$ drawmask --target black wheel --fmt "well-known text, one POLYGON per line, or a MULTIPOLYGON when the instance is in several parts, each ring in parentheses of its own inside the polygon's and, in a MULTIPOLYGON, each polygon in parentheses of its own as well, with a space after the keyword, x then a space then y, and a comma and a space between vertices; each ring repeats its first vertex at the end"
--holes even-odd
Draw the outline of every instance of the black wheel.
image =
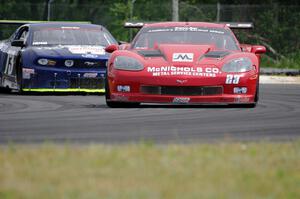
POLYGON ((255 108, 257 104, 256 102, 254 103, 248 104, 244 104, 243 107, 246 108, 255 108))
POLYGON ((139 103, 135 103, 129 102, 131 103, 125 102, 111 101, 110 95, 110 91, 109 87, 108 78, 106 74, 105 87, 105 95, 106 105, 111 108, 134 108, 139 106, 141 104, 139 103))
POLYGON ((0 93, 2 93, 9 94, 11 91, 11 89, 7 87, 0 87, 0 93))
POLYGON ((249 104, 245 104, 245 107, 248 108, 255 108, 258 102, 259 98, 259 79, 258 79, 256 87, 256 92, 254 100, 254 103, 249 104))
MULTIPOLYGON (((256 102, 254 103, 257 103, 259 99, 259 83, 257 83, 256 89, 256 93, 254 101, 256 102)), ((258 79, 258 81, 259 81, 259 80, 258 79)))
POLYGON ((258 103, 252 103, 244 104, 240 103, 242 104, 229 104, 228 107, 231 108, 255 108, 257 104, 258 103))
POLYGON ((22 70, 22 62, 20 57, 19 62, 17 66, 16 76, 18 87, 18 93, 21 94, 23 90, 23 85, 22 81, 23 77, 22 70))

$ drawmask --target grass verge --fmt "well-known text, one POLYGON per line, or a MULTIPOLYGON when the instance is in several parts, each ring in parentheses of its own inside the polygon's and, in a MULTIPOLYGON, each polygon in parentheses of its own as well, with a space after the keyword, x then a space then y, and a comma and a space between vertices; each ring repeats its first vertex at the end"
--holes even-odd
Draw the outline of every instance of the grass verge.
POLYGON ((300 198, 300 140, 294 142, 278 143, 232 143, 177 145, 154 145, 150 143, 117 146, 109 145, 96 145, 80 146, 47 144, 35 146, 9 146, 0 149, 0 199, 21 198, 29 199, 41 198, 45 199, 60 198, 86 198, 106 198, 110 199, 121 198, 140 199, 147 198, 151 199, 160 198, 182 199, 199 198, 300 198))

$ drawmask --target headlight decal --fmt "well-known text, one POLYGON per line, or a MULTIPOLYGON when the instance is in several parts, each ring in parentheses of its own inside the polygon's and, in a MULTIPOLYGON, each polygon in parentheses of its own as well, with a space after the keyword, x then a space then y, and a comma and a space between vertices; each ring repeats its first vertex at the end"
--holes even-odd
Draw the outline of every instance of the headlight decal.
POLYGON ((72 60, 65 60, 65 66, 70 67, 72 67, 74 65, 74 61, 72 60))
POLYGON ((249 58, 245 57, 241 57, 243 58, 239 58, 233 59, 223 65, 222 70, 224 72, 248 72, 246 71, 254 70, 255 68, 253 65, 252 61, 249 58))
POLYGON ((137 59, 126 56, 118 56, 114 61, 114 68, 116 69, 125 70, 136 71, 143 70, 144 68, 143 64, 138 60, 137 59))
POLYGON ((37 64, 43 65, 47 65, 48 63, 48 59, 42 58, 40 60, 39 58, 37 62, 39 63, 37 64))

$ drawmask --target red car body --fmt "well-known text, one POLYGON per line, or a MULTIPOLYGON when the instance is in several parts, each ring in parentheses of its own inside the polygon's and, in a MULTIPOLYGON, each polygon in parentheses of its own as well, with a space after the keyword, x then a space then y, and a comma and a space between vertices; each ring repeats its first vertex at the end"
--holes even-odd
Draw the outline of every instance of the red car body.
POLYGON ((112 45, 107 47, 106 51, 112 53, 107 66, 106 97, 106 102, 109 107, 122 107, 135 106, 143 103, 199 104, 241 104, 247 107, 255 107, 258 100, 259 74, 259 54, 266 51, 265 46, 258 46, 240 45, 233 33, 226 24, 222 24, 195 22, 164 22, 158 23, 144 24, 142 28, 133 40, 131 44, 118 46, 112 45))

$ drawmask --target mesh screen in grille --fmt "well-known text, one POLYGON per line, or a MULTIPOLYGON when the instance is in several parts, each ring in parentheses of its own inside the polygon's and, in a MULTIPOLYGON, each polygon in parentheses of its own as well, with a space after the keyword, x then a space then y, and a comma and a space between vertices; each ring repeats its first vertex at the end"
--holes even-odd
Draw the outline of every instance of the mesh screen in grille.
POLYGON ((176 86, 141 86, 140 91, 145 94, 165 95, 172 95, 191 96, 195 96, 202 95, 200 96, 213 95, 218 95, 223 93, 223 88, 220 86, 205 87, 193 86, 183 86, 180 87, 176 86))
POLYGON ((95 89, 103 89, 104 87, 104 78, 71 78, 70 81, 70 88, 78 88, 95 89))

